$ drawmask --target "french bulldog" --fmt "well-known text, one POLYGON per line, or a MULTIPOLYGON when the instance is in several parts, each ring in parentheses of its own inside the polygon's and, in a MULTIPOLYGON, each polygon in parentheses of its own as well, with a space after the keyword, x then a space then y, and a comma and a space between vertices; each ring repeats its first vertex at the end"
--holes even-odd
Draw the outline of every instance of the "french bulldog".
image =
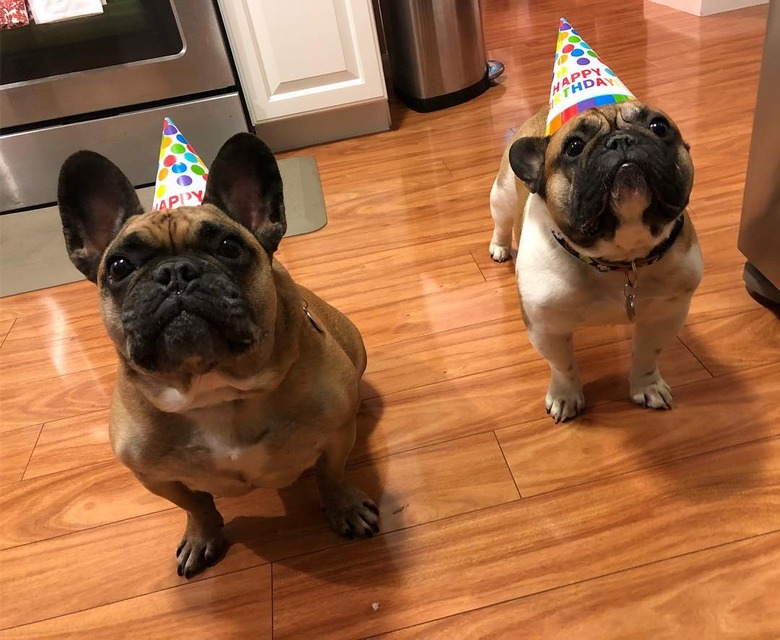
POLYGON ((258 487, 279 488, 289 485, 308 469, 314 467, 324 510, 334 531, 348 537, 371 536, 378 531, 378 508, 368 496, 345 479, 345 462, 354 444, 360 380, 366 366, 366 353, 359 331, 346 317, 295 281, 273 256, 286 230, 282 180, 273 153, 259 138, 247 133, 229 138, 214 160, 201 205, 145 213, 126 175, 108 159, 92 151, 79 151, 67 159, 60 172, 58 194, 64 237, 73 264, 97 286, 102 319, 118 354, 119 366, 110 419, 110 439, 114 452, 147 489, 187 511, 186 530, 176 550, 178 573, 188 578, 218 561, 226 548, 221 517, 212 496, 238 496, 258 487))
POLYGON ((572 118, 550 136, 545 136, 547 106, 525 122, 507 146, 489 197, 494 229, 489 248, 493 260, 503 262, 511 256, 513 232, 517 240, 515 268, 522 313, 532 345, 551 367, 551 379, 545 401, 547 411, 557 423, 577 416, 585 406, 583 390, 574 354, 573 333, 578 326, 635 323, 629 393, 633 401, 648 408, 668 409, 673 406, 672 392, 658 370, 658 356, 672 342, 685 323, 691 300, 703 274, 702 256, 687 208, 693 183, 693 166, 688 146, 668 115, 639 101, 631 100, 587 110, 572 118))

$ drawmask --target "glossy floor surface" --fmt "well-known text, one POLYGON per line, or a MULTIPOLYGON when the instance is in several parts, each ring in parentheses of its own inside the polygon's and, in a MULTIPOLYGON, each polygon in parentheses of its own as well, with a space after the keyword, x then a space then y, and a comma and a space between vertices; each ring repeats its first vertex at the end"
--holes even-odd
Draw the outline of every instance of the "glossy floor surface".
POLYGON ((344 542, 327 529, 310 476, 284 492, 261 490, 240 499, 218 500, 232 545, 224 561, 189 583, 176 576, 174 550, 184 525, 183 513, 145 491, 113 457, 106 436, 107 408, 116 370, 115 356, 100 323, 93 286, 81 283, 1 300, 0 567, 0 638, 355 638, 386 634, 393 638, 530 637, 553 638, 652 637, 779 637, 780 621, 780 322, 744 292, 736 240, 767 7, 701 19, 651 3, 484 0, 485 33, 490 55, 507 64, 505 81, 467 105, 424 116, 395 106, 392 132, 303 150, 319 162, 330 222, 323 231, 284 241, 279 257, 297 279, 349 314, 365 336, 370 363, 349 475, 380 503, 382 534, 372 540, 344 542), (671 413, 642 410, 628 401, 629 334, 622 329, 589 330, 577 336, 578 357, 586 385, 587 413, 574 422, 555 426, 543 410, 548 368, 532 350, 524 333, 510 264, 492 264, 486 251, 491 229, 487 198, 505 140, 547 98, 558 16, 564 14, 637 95, 671 113, 691 144, 697 171, 691 206, 707 268, 684 331, 661 360, 678 405, 671 413))

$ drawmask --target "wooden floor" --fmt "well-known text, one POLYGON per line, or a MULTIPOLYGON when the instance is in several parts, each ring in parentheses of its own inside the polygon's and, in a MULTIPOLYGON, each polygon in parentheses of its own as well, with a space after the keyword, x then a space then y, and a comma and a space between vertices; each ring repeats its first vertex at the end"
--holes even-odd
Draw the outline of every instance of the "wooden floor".
POLYGON ((297 279, 349 314, 365 336, 370 362, 350 476, 381 503, 381 536, 348 543, 328 531, 311 477, 282 492, 258 491, 241 499, 218 500, 232 545, 224 562, 188 583, 175 575, 174 550, 184 524, 183 513, 143 490, 113 457, 106 440, 107 408, 116 370, 114 353, 99 321, 93 285, 81 283, 0 300, 0 480, 1 638, 354 638, 385 634, 392 638, 495 638, 716 637, 777 638, 780 626, 780 322, 744 292, 736 240, 767 7, 701 19, 648 2, 483 0, 489 54, 507 64, 504 83, 466 105, 434 114, 418 115, 394 105, 394 131, 296 152, 317 156, 330 218, 325 230, 285 241, 279 256, 297 279), (547 367, 529 346, 519 312, 511 265, 490 263, 488 195, 504 143, 516 127, 547 99, 558 16, 564 14, 637 95, 671 113, 691 144, 697 175, 691 206, 707 269, 680 340, 662 355, 664 376, 674 385, 677 408, 666 413, 642 410, 628 402, 629 334, 622 329, 588 330, 577 337, 588 408, 580 420, 556 427, 544 412, 547 367))

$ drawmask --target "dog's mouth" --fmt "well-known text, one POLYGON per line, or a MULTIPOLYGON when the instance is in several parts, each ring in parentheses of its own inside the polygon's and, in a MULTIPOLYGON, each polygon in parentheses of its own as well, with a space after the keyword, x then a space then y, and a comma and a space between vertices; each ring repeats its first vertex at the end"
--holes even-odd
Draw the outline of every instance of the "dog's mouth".
POLYGON ((645 171, 639 165, 634 162, 627 161, 622 163, 614 169, 611 181, 610 195, 611 199, 618 202, 630 196, 641 195, 650 196, 650 189, 645 171))
POLYGON ((186 369, 193 373, 205 373, 212 369, 227 356, 235 356, 250 350, 256 342, 255 327, 248 311, 243 305, 217 304, 212 300, 196 295, 182 295, 174 294, 165 298, 155 311, 142 319, 129 312, 124 319, 127 349, 131 361, 143 369, 162 372, 186 369))

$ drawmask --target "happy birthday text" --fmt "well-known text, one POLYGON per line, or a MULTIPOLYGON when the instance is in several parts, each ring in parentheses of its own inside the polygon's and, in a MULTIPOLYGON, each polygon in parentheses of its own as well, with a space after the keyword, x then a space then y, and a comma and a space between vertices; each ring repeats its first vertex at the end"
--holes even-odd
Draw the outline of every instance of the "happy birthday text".
POLYGON ((555 105, 565 98, 572 94, 595 87, 621 87, 615 80, 615 79, 601 76, 601 69, 595 68, 575 72, 559 81, 552 86, 553 98, 552 104, 555 105), (595 78, 588 77, 595 74, 595 78))
POLYGON ((179 206, 189 205, 196 206, 201 203, 203 196, 203 190, 197 190, 199 191, 182 192, 175 194, 163 199, 152 207, 154 211, 175 208, 179 206))

